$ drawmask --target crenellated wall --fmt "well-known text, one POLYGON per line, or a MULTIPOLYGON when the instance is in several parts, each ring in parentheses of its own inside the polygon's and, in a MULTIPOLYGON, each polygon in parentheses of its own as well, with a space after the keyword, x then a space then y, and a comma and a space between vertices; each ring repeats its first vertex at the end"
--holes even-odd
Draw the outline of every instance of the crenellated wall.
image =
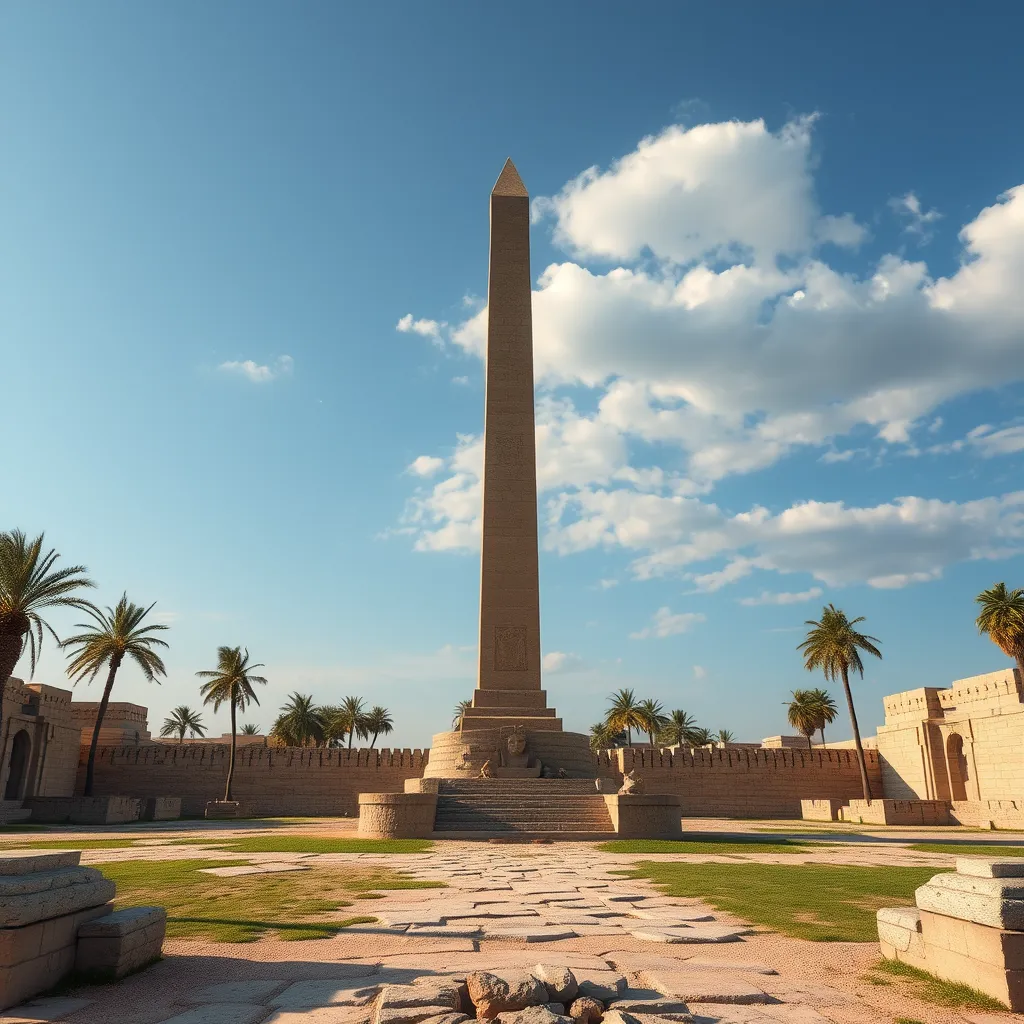
MULTIPOLYGON (((422 777, 429 753, 418 749, 329 749, 249 746, 237 748, 233 792, 246 816, 292 816, 357 815, 359 792, 403 792, 405 779, 422 777)), ((94 791, 97 795, 152 796, 176 796, 181 798, 184 816, 202 815, 207 801, 223 797, 230 747, 221 744, 181 745, 154 744, 98 748, 96 757, 94 791)), ((76 791, 82 792, 88 747, 81 747, 76 791)))
MULTIPOLYGON (((700 817, 801 818, 801 799, 850 799, 862 796, 859 768, 854 750, 801 750, 792 748, 661 750, 623 748, 600 753, 601 770, 634 771, 642 778, 646 793, 677 794, 681 799, 683 816, 700 817)), ((877 752, 865 750, 870 783, 881 796, 881 774, 877 752)))

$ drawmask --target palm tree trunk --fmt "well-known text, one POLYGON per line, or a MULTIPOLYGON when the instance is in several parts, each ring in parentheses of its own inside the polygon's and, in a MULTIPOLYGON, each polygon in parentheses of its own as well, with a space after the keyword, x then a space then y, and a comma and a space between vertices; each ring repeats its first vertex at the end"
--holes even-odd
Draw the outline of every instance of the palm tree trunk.
POLYGON ((24 634, 7 631, 0 631, 0 742, 2 742, 3 708, 3 702, 8 682, 21 655, 24 645, 24 634))
POLYGON ((348 742, 348 749, 351 750, 355 727, 354 723, 349 729, 348 742))
POLYGON ((822 743, 823 747, 825 744, 825 739, 824 728, 823 724, 820 728, 821 738, 822 743))
POLYGON ((375 742, 378 736, 378 732, 374 732, 371 741, 370 745, 370 749, 374 749, 375 742))
POLYGON ((228 770, 226 784, 224 800, 227 802, 232 800, 232 785, 235 762, 236 738, 236 695, 232 692, 231 699, 230 713, 231 727, 231 739, 228 770))
POLYGON ((811 733, 807 733, 805 738, 807 739, 808 747, 809 752, 813 749, 811 739, 811 733))
POLYGON ((847 666, 842 665, 842 680, 849 710, 862 784, 864 799, 870 803, 872 795, 866 767, 866 761, 863 749, 851 691, 849 684, 847 666))
POLYGON ((90 745, 83 795, 90 798, 93 793, 94 769, 95 758, 99 736, 117 671, 121 661, 121 655, 115 654, 111 659, 106 683, 97 714, 90 745))

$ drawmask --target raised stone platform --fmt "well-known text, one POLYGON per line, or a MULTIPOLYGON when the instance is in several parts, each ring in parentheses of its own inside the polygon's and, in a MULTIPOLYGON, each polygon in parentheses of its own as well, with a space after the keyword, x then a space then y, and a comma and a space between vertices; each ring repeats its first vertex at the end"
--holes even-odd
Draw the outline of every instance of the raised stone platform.
MULTIPOLYGON (((513 724, 523 724, 518 720, 508 722, 509 726, 484 729, 475 728, 436 734, 433 738, 429 761, 424 772, 424 778, 470 778, 478 776, 485 762, 491 761, 494 766, 501 767, 502 749, 513 724)), ((525 732, 528 757, 556 771, 562 768, 570 778, 594 778, 596 774, 595 760, 586 735, 545 729, 536 730, 527 724, 525 732)), ((557 723, 560 731, 560 719, 548 720, 557 723)))

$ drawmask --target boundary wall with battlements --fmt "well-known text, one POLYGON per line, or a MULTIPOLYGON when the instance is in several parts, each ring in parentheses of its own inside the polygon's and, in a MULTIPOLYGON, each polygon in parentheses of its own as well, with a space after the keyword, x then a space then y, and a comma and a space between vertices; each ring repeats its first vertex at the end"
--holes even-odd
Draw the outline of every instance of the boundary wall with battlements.
MULTIPOLYGON (((801 818, 801 799, 850 799, 862 796, 861 779, 854 750, 738 749, 657 750, 621 748, 600 753, 600 770, 603 775, 609 768, 619 774, 632 770, 643 779, 645 792, 679 795, 684 817, 801 818)), ((865 750, 870 783, 881 796, 881 772, 877 752, 865 750)))
MULTIPOLYGON (((237 748, 233 792, 244 816, 357 816, 359 792, 403 792, 405 779, 422 777, 429 753, 418 749, 326 749, 289 747, 273 748, 252 746, 237 748)), ((133 797, 174 796, 182 799, 183 816, 203 815, 207 801, 223 797, 230 747, 218 744, 180 745, 153 744, 138 746, 100 747, 96 755, 94 791, 97 795, 117 795, 133 797)), ((81 746, 76 792, 82 792, 88 748, 81 746)))

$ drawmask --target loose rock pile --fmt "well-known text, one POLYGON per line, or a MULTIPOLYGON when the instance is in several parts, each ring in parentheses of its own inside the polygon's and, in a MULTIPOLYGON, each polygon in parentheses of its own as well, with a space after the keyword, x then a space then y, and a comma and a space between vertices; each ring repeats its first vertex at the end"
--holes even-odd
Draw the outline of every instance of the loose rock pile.
MULTIPOLYGON (((411 985, 386 985, 381 989, 371 1024, 464 1024, 472 1019, 508 1024, 651 1024, 694 1021, 685 1000, 672 993, 672 983, 643 989, 629 989, 625 978, 613 971, 583 971, 579 976, 566 966, 542 962, 530 970, 508 969, 470 972, 463 976, 421 978, 411 985)), ((744 995, 737 993, 736 1002, 765 1002, 769 997, 754 988, 744 995)))

